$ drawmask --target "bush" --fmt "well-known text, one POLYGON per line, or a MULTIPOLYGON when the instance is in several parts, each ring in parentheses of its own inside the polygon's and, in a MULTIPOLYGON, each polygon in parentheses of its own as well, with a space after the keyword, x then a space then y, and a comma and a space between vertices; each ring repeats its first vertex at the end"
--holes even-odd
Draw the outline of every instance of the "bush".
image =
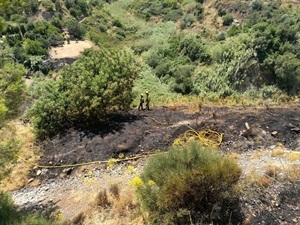
POLYGON ((63 225, 64 223, 59 222, 51 218, 50 218, 40 215, 37 213, 31 215, 27 215, 18 211, 17 207, 13 204, 13 201, 9 195, 5 193, 0 192, 0 224, 3 225, 25 225, 23 224, 30 225, 63 225))
MULTIPOLYGON (((24 81, 22 77, 26 74, 26 71, 24 67, 20 64, 5 64, 3 68, 1 68, 0 73, 0 102, 2 98, 3 99, 5 107, 7 108, 6 115, 3 117, 9 117, 14 116, 18 114, 22 99, 22 95, 24 91, 25 87, 25 85, 24 81)), ((0 117, 2 117, 1 114, 0 117)))
POLYGON ((300 84, 300 60, 293 54, 288 52, 282 55, 280 55, 276 58, 275 63, 275 73, 278 79, 278 83, 281 88, 286 91, 291 95, 296 95, 300 90, 299 86, 300 84))
POLYGON ((226 10, 222 8, 219 8, 218 11, 217 15, 221 17, 226 15, 226 10))
POLYGON ((56 81, 49 81, 41 84, 40 91, 40 97, 33 106, 28 115, 32 117, 37 135, 42 138, 52 134, 58 131, 62 131, 70 126, 84 126, 94 124, 102 121, 106 119, 108 114, 113 111, 128 111, 133 100, 132 90, 133 82, 137 76, 137 65, 132 57, 128 52, 113 50, 103 50, 96 51, 89 49, 84 51, 83 56, 71 65, 63 70, 60 79, 56 81))
POLYGON ((68 32, 75 38, 82 39, 84 35, 86 32, 86 28, 82 24, 77 21, 73 20, 74 21, 70 21, 67 25, 68 32))
POLYGON ((8 195, 4 193, 0 192, 0 218, 1 224, 15 224, 16 221, 18 216, 16 207, 13 204, 13 202, 9 195, 8 195))
POLYGON ((211 222, 213 209, 218 205, 222 207, 222 203, 228 198, 232 198, 234 187, 238 180, 241 174, 241 170, 238 165, 231 159, 224 157, 214 149, 207 149, 203 147, 198 143, 191 143, 181 147, 172 147, 167 154, 158 155, 151 158, 144 169, 141 175, 142 182, 137 186, 137 193, 143 208, 149 212, 149 218, 152 224, 188 224, 192 221, 197 224, 199 224, 211 222))
POLYGON ((181 19, 180 24, 180 29, 182 29, 182 30, 186 28, 191 26, 195 21, 195 19, 193 15, 192 14, 188 14, 186 15, 181 19))
POLYGON ((176 22, 182 15, 182 11, 179 9, 173 9, 175 10, 170 10, 167 14, 163 16, 164 21, 172 21, 176 22))
POLYGON ((210 57, 207 52, 207 50, 205 44, 200 37, 200 36, 193 34, 188 34, 180 41, 179 48, 182 54, 190 58, 190 60, 194 61, 198 60, 204 62, 208 62, 210 57))
POLYGON ((222 41, 226 39, 226 32, 222 31, 218 33, 216 37, 217 42, 218 41, 222 41))
POLYGON ((223 21, 223 25, 226 26, 228 26, 232 24, 234 18, 233 17, 231 14, 226 14, 226 15, 222 17, 223 21))
POLYGON ((25 7, 25 11, 26 9, 27 13, 31 13, 33 14, 37 12, 38 10, 39 5, 39 1, 35 0, 30 0, 25 7))
POLYGON ((196 17, 198 20, 202 20, 204 16, 204 9, 202 4, 198 4, 195 9, 195 13, 194 11, 196 17))
POLYGON ((262 10, 263 4, 262 0, 252 0, 250 3, 250 8, 251 6, 252 10, 257 11, 262 10))

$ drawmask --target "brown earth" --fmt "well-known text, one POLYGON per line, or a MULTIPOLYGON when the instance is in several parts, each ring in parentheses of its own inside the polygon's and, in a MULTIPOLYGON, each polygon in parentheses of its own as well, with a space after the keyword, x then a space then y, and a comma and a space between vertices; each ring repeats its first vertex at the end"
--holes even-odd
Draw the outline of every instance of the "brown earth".
POLYGON ((90 48, 94 46, 92 42, 86 40, 82 41, 83 40, 79 40, 77 41, 70 41, 69 45, 66 41, 65 41, 64 45, 59 47, 53 47, 51 48, 49 53, 52 59, 56 59, 69 58, 74 58, 78 57, 83 50, 87 48, 90 48))

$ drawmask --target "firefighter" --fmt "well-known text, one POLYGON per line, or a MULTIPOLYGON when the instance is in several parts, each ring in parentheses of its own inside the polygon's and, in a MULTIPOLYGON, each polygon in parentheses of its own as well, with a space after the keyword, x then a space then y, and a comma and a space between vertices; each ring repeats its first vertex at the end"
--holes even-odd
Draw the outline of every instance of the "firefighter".
POLYGON ((149 94, 147 90, 146 92, 146 101, 145 99, 146 103, 146 110, 150 110, 149 106, 150 100, 149 94))
POLYGON ((140 110, 144 110, 143 106, 144 102, 144 99, 143 94, 141 94, 140 99, 140 103, 138 107, 139 112, 140 110))

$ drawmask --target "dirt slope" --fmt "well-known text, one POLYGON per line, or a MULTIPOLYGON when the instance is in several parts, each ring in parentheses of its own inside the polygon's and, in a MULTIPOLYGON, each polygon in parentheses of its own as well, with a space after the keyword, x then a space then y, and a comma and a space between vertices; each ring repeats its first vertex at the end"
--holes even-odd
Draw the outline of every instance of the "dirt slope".
MULTIPOLYGON (((293 165, 294 172, 299 170, 300 157, 290 160, 290 154, 300 155, 300 107, 299 102, 291 105, 264 107, 202 107, 201 112, 193 112, 187 107, 163 107, 155 108, 150 111, 141 111, 133 110, 128 114, 115 116, 108 124, 97 124, 90 130, 76 129, 71 129, 54 137, 43 145, 43 156, 39 164, 46 165, 54 165, 75 164, 101 160, 107 160, 112 157, 117 158, 120 153, 127 157, 154 151, 158 149, 163 151, 168 149, 173 143, 176 138, 187 130, 193 128, 199 131, 209 129, 222 133, 224 137, 219 149, 226 154, 238 154, 237 158, 243 170, 242 183, 253 179, 258 185, 250 186, 245 191, 238 203, 239 205, 232 214, 232 224, 237 224, 243 220, 245 224, 298 224, 300 216, 300 192, 300 182, 290 183, 291 173, 289 169, 293 165), (264 174, 271 173, 276 170, 276 176, 270 175, 265 178, 264 174), (274 154, 279 148, 281 153, 274 154), (250 129, 245 126, 246 121, 250 129)), ((51 169, 34 168, 31 172, 32 179, 24 188, 13 192, 13 199, 22 209, 44 211, 48 206, 53 206, 64 220, 71 220, 84 211, 89 211, 91 204, 101 189, 108 187, 114 182, 125 188, 131 179, 140 172, 146 160, 142 159, 120 163, 112 169, 108 167, 107 163, 97 163, 87 166, 51 169), (131 164, 135 169, 135 173, 128 173, 127 168, 131 164)))

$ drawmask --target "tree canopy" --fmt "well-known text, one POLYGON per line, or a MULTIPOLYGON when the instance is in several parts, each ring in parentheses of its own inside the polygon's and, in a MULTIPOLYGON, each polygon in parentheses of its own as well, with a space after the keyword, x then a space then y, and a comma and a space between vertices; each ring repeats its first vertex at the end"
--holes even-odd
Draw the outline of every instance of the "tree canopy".
POLYGON ((7 63, 0 71, 0 123, 9 116, 18 115, 20 105, 22 101, 22 96, 25 86, 24 81, 22 78, 26 73, 26 72, 23 66, 19 64, 15 64, 7 63))
POLYGON ((50 80, 46 82, 41 86, 36 88, 36 95, 39 96, 29 113, 33 120, 37 133, 41 138, 45 136, 73 125, 78 126, 99 122, 105 119, 110 112, 126 111, 129 110, 134 97, 132 93, 133 83, 138 73, 137 64, 130 52, 114 50, 104 50, 106 49, 97 50, 87 49, 83 54, 75 63, 62 70, 57 81, 50 80))

